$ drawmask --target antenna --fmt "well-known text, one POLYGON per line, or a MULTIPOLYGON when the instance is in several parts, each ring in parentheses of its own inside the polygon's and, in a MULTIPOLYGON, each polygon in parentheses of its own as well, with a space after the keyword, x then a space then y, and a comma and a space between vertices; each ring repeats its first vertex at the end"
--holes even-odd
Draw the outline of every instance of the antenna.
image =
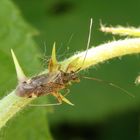
POLYGON ((92 77, 82 76, 82 78, 83 78, 96 81, 99 82, 103 82, 101 83, 107 84, 118 89, 119 89, 128 95, 134 98, 136 97, 134 95, 123 88, 113 83, 100 79, 92 77))
POLYGON ((86 52, 84 57, 83 64, 84 64, 88 51, 89 46, 90 44, 91 38, 91 34, 93 22, 93 19, 91 17, 90 21, 90 25, 88 39, 87 43, 86 52))
POLYGON ((87 43, 85 55, 83 61, 83 62, 80 68, 79 68, 74 72, 79 72, 84 64, 85 62, 88 51, 90 44, 91 39, 92 27, 93 23, 93 19, 91 17, 90 21, 89 32, 87 43))

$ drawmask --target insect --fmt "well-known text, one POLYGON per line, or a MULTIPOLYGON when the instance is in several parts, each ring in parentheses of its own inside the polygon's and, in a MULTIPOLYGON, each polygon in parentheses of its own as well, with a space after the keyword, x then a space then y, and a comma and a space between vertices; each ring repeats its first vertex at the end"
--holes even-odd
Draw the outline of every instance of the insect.
MULTIPOLYGON (((74 105, 60 93, 58 92, 63 89, 64 89, 72 82, 78 82, 80 81, 77 74, 75 72, 71 71, 72 72, 67 72, 69 67, 70 67, 71 64, 70 63, 66 71, 66 72, 62 71, 60 66, 54 58, 56 57, 54 55, 55 51, 55 45, 52 52, 53 56, 50 60, 48 70, 49 68, 49 73, 47 74, 42 74, 38 76, 32 77, 31 79, 25 78, 24 79, 26 80, 21 81, 21 79, 16 89, 16 94, 21 97, 31 98, 36 97, 37 97, 50 94, 54 96, 58 99, 59 103, 58 104, 59 104, 63 103, 61 102, 63 101, 71 105, 74 105)), ((15 56, 13 52, 12 53, 14 59, 15 57, 15 56)), ((57 104, 53 104, 53 105, 57 105, 57 104)))
POLYGON ((61 105, 62 101, 66 102, 71 105, 74 105, 63 96, 58 92, 61 90, 66 88, 70 83, 71 82, 79 82, 79 79, 77 75, 73 72, 68 73, 66 72, 61 71, 63 70, 59 70, 55 72, 52 71, 47 74, 44 74, 37 76, 34 77, 29 80, 25 81, 21 83, 17 86, 16 91, 17 95, 21 97, 26 97, 28 98, 37 97, 50 94, 56 97, 61 105))
MULTIPOLYGON (((76 82, 80 82, 80 77, 79 79, 78 73, 82 68, 82 66, 84 64, 88 51, 86 51, 85 56, 83 60, 83 63, 80 68, 76 69, 78 70, 73 71, 70 69, 74 66, 72 65, 80 58, 77 58, 68 64, 68 65, 65 71, 62 71, 61 69, 61 65, 57 62, 56 58, 55 49, 55 44, 54 44, 52 52, 52 56, 49 61, 48 68, 49 71, 48 74, 42 74, 31 78, 27 78, 24 74, 19 64, 13 51, 12 50, 12 54, 14 61, 16 69, 19 82, 19 83, 16 89, 16 94, 21 97, 32 98, 50 94, 56 97, 58 101, 59 102, 55 104, 37 105, 31 105, 34 106, 41 106, 58 105, 62 103, 62 101, 63 101, 71 105, 73 105, 70 101, 63 96, 60 92, 63 89, 67 89, 68 86, 72 83, 76 82)), ((88 40, 87 45, 87 50, 88 50, 90 42, 91 33, 92 23, 92 18, 90 22, 90 27, 88 40)), ((110 83, 108 84, 112 86, 118 88, 127 93, 129 93, 127 91, 114 84, 110 83)), ((100 82, 104 82, 104 81, 99 79, 87 77, 82 77, 84 78, 92 80, 95 80, 100 82)))

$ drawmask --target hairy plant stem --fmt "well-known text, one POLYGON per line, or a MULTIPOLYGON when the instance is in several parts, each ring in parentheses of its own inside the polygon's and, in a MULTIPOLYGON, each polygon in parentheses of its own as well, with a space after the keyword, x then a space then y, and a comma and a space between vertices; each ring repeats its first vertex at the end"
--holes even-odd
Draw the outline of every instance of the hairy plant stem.
MULTIPOLYGON (((61 62, 60 62, 62 70, 65 70, 69 64, 70 62, 74 61, 75 65, 74 64, 71 70, 75 71, 76 70, 79 68, 81 68, 81 70, 85 69, 91 66, 96 65, 107 60, 117 57, 121 57, 121 56, 129 54, 133 54, 140 53, 140 38, 134 38, 132 39, 128 39, 116 41, 111 42, 100 45, 95 48, 96 47, 93 47, 87 50, 83 52, 79 52, 75 54, 71 57, 61 62), (84 59, 85 57, 86 51, 88 51, 85 60, 84 59)), ((6 123, 9 120, 18 112, 21 110, 33 100, 36 98, 25 98, 16 96, 15 91, 14 89, 13 91, 6 96, 2 99, 0 101, 0 128, 2 128, 6 123)), ((48 70, 46 70, 40 74, 49 72, 48 71, 48 70)))
POLYGON ((115 27, 107 27, 103 25, 102 24, 100 30, 103 32, 110 33, 115 35, 126 36, 136 37, 140 37, 140 28, 128 27, 119 26, 115 27))
POLYGON ((88 50, 85 61, 83 62, 86 52, 86 51, 78 53, 77 53, 71 57, 67 59, 62 62, 61 61, 62 69, 64 70, 66 69, 70 62, 76 59, 77 58, 79 58, 76 63, 72 70, 74 71, 81 67, 81 70, 85 69, 91 66, 93 66, 100 63, 116 57, 120 57, 124 55, 140 53, 140 38, 133 38, 131 39, 126 39, 122 40, 114 41, 108 43, 102 44, 96 47, 93 47, 89 49, 88 50))

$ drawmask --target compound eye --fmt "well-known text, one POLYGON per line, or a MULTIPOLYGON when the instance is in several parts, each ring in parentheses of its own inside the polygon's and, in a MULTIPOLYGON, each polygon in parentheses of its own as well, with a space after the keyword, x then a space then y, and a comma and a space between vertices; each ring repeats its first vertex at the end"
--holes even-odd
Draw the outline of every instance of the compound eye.
POLYGON ((77 80, 79 78, 75 75, 73 75, 73 80, 77 80))
POLYGON ((66 72, 65 74, 64 72, 64 76, 67 76, 66 72))

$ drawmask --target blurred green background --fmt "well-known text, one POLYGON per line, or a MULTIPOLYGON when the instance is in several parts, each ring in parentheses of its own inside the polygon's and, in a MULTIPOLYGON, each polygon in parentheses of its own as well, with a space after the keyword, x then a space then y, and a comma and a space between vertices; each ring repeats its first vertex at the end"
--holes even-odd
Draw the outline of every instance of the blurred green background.
MULTIPOLYGON (((56 41, 58 60, 62 60, 70 56, 74 53, 85 49, 88 36, 89 25, 89 21, 92 16, 94 21, 94 25, 92 33, 91 44, 95 46, 113 39, 120 39, 116 37, 99 32, 99 27, 100 20, 107 25, 118 25, 139 27, 140 23, 139 14, 140 0, 135 0, 131 1, 123 0, 114 1, 108 0, 104 1, 94 0, 26 0, 0 0, 0 71, 1 75, 0 82, 0 96, 2 97, 17 86, 16 75, 10 52, 10 49, 13 48, 25 72, 30 76, 40 72, 44 69, 44 65, 47 65, 44 60, 44 56, 50 56, 53 42, 56 41)), ((135 94, 135 98, 130 97, 118 89, 93 81, 81 79, 81 82, 70 87, 71 93, 67 96, 75 105, 74 107, 64 104, 60 106, 44 108, 40 108, 28 107, 17 115, 16 117, 9 121, 5 128, 4 127, 0 133, 0 140, 44 140, 51 139, 50 132, 54 140, 61 140, 125 140, 136 140, 140 139, 140 112, 139 108, 140 104, 140 88, 134 85, 134 81, 140 70, 140 60, 139 55, 133 55, 129 56, 125 56, 120 59, 114 59, 103 64, 100 64, 81 73, 81 75, 84 75, 92 77, 97 77, 101 79, 115 83, 119 85, 134 94, 135 94), (48 124, 49 122, 50 133, 48 129, 48 124)), ((46 96, 37 100, 36 102, 41 103, 47 102, 46 96)))

